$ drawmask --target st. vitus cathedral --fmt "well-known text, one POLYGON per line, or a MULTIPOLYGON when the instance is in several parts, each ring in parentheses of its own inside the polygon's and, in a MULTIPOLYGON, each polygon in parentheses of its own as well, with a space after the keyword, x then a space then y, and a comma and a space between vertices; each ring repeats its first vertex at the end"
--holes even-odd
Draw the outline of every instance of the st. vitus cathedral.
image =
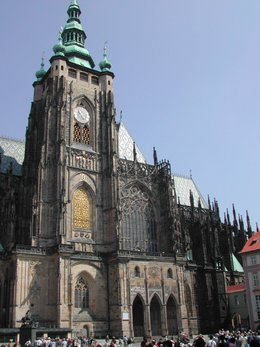
POLYGON ((102 336, 109 334, 117 336, 159 336, 175 334, 181 330, 191 334, 213 331, 228 324, 229 317, 226 288, 228 283, 238 283, 243 280, 238 254, 251 230, 249 222, 246 231, 241 218, 233 210, 231 223, 228 213, 223 223, 220 218, 218 204, 203 199, 191 177, 177 176, 172 173, 169 161, 159 161, 154 149, 154 163, 148 164, 121 121, 117 123, 113 90, 113 75, 106 50, 97 70, 90 54, 84 45, 86 36, 80 21, 81 10, 76 0, 71 0, 68 10, 68 20, 61 32, 59 42, 54 46, 49 68, 46 72, 43 65, 36 75, 37 79, 34 83, 34 95, 26 133, 25 143, 5 138, 0 138, 0 311, 0 328, 17 328, 28 310, 39 327, 68 330, 77 335, 102 336))

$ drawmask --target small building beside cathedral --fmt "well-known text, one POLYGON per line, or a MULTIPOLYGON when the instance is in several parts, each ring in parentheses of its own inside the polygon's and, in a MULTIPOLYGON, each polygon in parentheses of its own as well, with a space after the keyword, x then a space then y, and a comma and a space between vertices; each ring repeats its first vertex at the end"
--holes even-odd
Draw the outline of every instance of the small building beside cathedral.
POLYGON ((39 327, 46 329, 66 329, 74 335, 87 336, 124 335, 136 337, 174 335, 181 331, 191 334, 217 331, 221 327, 228 327, 230 323, 228 311, 227 285, 243 283, 243 272, 237 271, 233 262, 241 259, 239 253, 244 245, 247 237, 242 220, 237 221, 233 209, 234 222, 230 222, 229 214, 221 221, 217 202, 204 201, 192 178, 174 175, 168 160, 158 160, 154 150, 154 162, 149 165, 122 122, 117 122, 113 89, 114 74, 105 49, 103 58, 97 68, 85 44, 86 35, 80 21, 81 11, 77 0, 71 0, 68 9, 68 20, 60 34, 59 42, 54 46, 49 68, 45 71, 43 63, 36 75, 33 99, 24 143, 0 137, 0 190, 1 194, 0 211, 0 328, 17 329, 28 311, 39 327))
POLYGON ((242 259, 245 273, 245 278, 246 290, 248 306, 250 325, 251 329, 258 330, 260 327, 260 233, 259 231, 251 236, 247 241, 240 253, 242 255, 242 259))

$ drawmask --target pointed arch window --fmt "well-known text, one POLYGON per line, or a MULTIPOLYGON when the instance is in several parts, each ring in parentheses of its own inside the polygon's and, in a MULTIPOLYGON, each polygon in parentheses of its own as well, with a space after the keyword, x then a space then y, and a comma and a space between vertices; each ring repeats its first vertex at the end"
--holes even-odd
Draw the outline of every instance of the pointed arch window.
POLYGON ((138 185, 134 185, 122 192, 121 201, 122 220, 121 231, 122 249, 139 249, 140 251, 157 252, 157 240, 156 221, 153 204, 147 193, 141 189, 138 185))
POLYGON ((86 230, 91 228, 91 208, 92 206, 91 199, 87 191, 83 188, 80 188, 75 191, 73 198, 73 228, 76 229, 81 229, 86 230))
POLYGON ((171 268, 169 268, 167 272, 167 278, 171 278, 172 280, 173 276, 173 272, 171 268))
POLYGON ((89 126, 87 125, 81 126, 77 123, 74 124, 73 135, 73 141, 77 143, 81 143, 83 144, 90 145, 90 135, 89 126))
POLYGON ((135 268, 135 277, 140 277, 140 268, 141 267, 137 266, 135 268))
POLYGON ((74 293, 74 304, 76 308, 88 308, 89 306, 89 291, 87 282, 83 277, 79 277, 76 283, 74 293))

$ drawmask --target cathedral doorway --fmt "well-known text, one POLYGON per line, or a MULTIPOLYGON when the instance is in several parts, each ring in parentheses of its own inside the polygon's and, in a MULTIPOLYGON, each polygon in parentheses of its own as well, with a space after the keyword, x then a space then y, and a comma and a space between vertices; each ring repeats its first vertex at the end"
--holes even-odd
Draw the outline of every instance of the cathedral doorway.
POLYGON ((241 316, 237 313, 235 313, 232 318, 232 327, 233 329, 237 329, 241 328, 241 316))
POLYGON ((158 297, 155 295, 152 300, 150 306, 150 312, 151 326, 152 336, 160 336, 162 335, 161 322, 161 306, 159 302, 158 297))
POLYGON ((177 310, 176 303, 173 297, 171 296, 170 296, 167 302, 166 310, 167 312, 167 318, 168 334, 171 335, 177 335, 178 331, 177 316, 177 310))
POLYGON ((144 336, 144 310, 142 301, 140 297, 141 296, 136 296, 136 297, 133 303, 133 322, 134 336, 137 337, 144 336))

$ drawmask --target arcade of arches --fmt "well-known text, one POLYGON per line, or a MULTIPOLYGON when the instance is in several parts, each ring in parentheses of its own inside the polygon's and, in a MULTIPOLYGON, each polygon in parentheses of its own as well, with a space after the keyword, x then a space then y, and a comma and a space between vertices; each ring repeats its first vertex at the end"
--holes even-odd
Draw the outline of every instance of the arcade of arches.
POLYGON ((178 330, 177 315, 177 307, 175 299, 172 295, 167 299, 166 305, 162 305, 160 298, 155 294, 152 298, 149 305, 145 305, 143 300, 141 296, 139 295, 136 296, 133 303, 133 322, 134 336, 145 336, 148 330, 152 336, 162 336, 167 330, 169 335, 177 334, 178 330))

